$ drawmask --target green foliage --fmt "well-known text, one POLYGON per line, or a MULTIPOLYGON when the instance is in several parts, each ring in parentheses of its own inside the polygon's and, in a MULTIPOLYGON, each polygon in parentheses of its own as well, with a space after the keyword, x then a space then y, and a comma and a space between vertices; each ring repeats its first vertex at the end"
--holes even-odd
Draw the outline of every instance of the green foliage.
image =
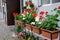
POLYGON ((60 16, 60 10, 57 10, 57 12, 60 16))
POLYGON ((15 28, 17 32, 21 32, 22 30, 20 26, 16 25, 16 27, 15 28))
POLYGON ((58 8, 54 8, 54 11, 58 10, 56 9, 58 8))
POLYGON ((36 27, 41 28, 42 27, 41 24, 37 23, 35 23, 35 26, 38 26, 36 27))
POLYGON ((18 16, 15 16, 15 20, 18 20, 18 16))
POLYGON ((22 22, 25 22, 25 19, 22 18, 26 18, 22 16, 24 15, 18 14, 17 19, 22 22))
POLYGON ((34 7, 34 4, 31 4, 30 6, 31 8, 34 7))
POLYGON ((56 13, 60 15, 60 9, 54 8, 53 12, 54 11, 56 11, 56 13))
POLYGON ((25 32, 25 38, 26 36, 25 40, 28 40, 29 36, 30 38, 30 33, 25 32))
POLYGON ((48 30, 51 30, 52 31, 56 29, 57 26, 58 28, 58 24, 57 24, 59 20, 57 19, 58 15, 56 14, 54 15, 49 15, 45 16, 47 17, 46 21, 43 21, 41 25, 42 25, 42 28, 44 28, 48 30))
POLYGON ((26 6, 24 6, 23 9, 26 9, 26 6))
POLYGON ((31 12, 27 14, 26 17, 26 22, 30 24, 31 22, 35 22, 35 20, 32 16, 32 12, 31 12))

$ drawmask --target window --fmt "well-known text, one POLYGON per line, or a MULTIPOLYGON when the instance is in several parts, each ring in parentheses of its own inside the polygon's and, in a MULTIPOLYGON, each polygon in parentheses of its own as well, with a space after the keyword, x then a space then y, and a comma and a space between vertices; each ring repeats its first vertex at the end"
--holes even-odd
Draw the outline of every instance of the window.
POLYGON ((43 0, 41 1, 43 6, 45 4, 50 4, 50 0, 43 0))
POLYGON ((52 0, 52 3, 55 3, 60 2, 60 0, 52 0))
POLYGON ((49 4, 54 3, 56 3, 60 2, 60 0, 41 0, 41 5, 49 4))

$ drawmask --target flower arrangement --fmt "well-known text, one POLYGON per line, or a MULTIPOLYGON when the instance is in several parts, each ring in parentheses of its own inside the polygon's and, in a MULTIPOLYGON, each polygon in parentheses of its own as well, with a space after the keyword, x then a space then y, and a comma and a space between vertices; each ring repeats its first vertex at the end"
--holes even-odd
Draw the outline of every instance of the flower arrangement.
MULTIPOLYGON (((57 24, 60 20, 58 19, 57 19, 60 13, 60 6, 57 7, 59 8, 56 8, 53 10, 58 12, 54 15, 46 15, 46 20, 42 22, 42 28, 44 28, 48 30, 52 30, 50 31, 56 30, 56 27, 58 27, 58 24, 57 24)), ((46 13, 48 13, 47 11, 46 13)))
POLYGON ((22 37, 19 38, 23 37, 24 40, 36 40, 38 39, 33 36, 31 36, 29 32, 24 32, 22 31, 18 34, 22 37))
POLYGON ((23 31, 18 34, 22 37, 24 38, 22 39, 28 40, 30 36, 30 34, 26 32, 23 32, 23 31))
POLYGON ((42 11, 41 10, 39 16, 36 16, 35 19, 35 27, 36 25, 39 29, 40 28, 44 25, 42 25, 43 23, 42 22, 46 20, 46 16, 45 18, 44 15, 48 15, 48 14, 47 10, 46 12, 42 11))

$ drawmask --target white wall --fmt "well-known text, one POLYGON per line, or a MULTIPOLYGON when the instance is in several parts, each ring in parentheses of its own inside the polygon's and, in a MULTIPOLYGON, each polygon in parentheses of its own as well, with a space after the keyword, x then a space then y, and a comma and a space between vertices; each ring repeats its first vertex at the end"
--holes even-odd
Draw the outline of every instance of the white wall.
POLYGON ((0 4, 1 8, 0 9, 0 19, 3 19, 2 7, 2 0, 0 0, 0 4))

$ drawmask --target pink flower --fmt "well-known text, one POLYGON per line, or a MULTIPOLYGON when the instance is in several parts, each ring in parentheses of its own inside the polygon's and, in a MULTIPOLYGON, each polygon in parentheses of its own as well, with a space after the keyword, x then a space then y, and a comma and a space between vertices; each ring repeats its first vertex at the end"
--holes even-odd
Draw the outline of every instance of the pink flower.
POLYGON ((41 11, 40 14, 43 15, 44 13, 44 11, 41 11))
POLYGON ((60 9, 60 6, 58 6, 58 9, 60 9))
POLYGON ((20 32, 19 34, 20 36, 24 35, 24 32, 20 32))

